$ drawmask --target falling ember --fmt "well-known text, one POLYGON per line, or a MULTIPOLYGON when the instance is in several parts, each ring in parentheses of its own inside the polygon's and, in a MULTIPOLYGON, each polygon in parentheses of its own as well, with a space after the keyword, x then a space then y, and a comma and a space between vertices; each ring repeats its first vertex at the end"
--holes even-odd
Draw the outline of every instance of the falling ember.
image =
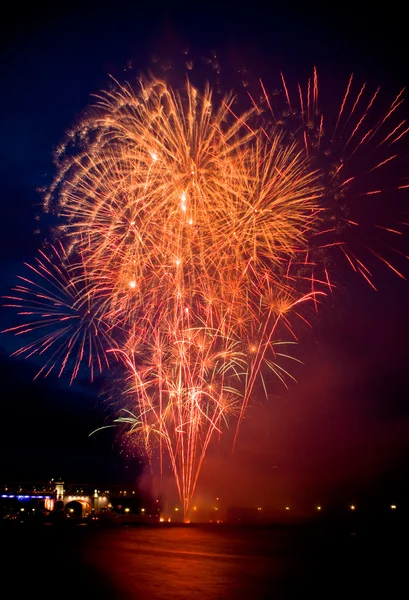
POLYGON ((182 192, 180 196, 180 207, 183 212, 186 212, 186 193, 184 192, 182 192))
MULTIPOLYGON (((335 287, 323 256, 336 252, 373 287, 371 270, 341 236, 346 229, 360 232, 360 221, 346 209, 348 200, 360 184, 356 197, 374 201, 383 190, 370 178, 387 172, 398 156, 398 146, 407 131, 391 123, 389 133, 383 128, 401 104, 400 95, 375 127, 368 117, 378 96, 378 90, 367 97, 365 85, 354 92, 352 75, 337 115, 334 132, 325 136, 325 121, 318 107, 318 78, 316 70, 305 91, 298 85, 294 97, 290 86, 281 73, 285 110, 274 105, 262 81, 260 107, 250 95, 251 107, 243 112, 233 109, 233 93, 218 101, 208 84, 200 94, 188 81, 180 93, 159 78, 141 79, 137 88, 115 84, 114 89, 102 94, 95 110, 73 130, 57 155, 57 175, 45 198, 45 210, 56 210, 61 219, 61 241, 29 268, 33 276, 22 278, 7 300, 25 322, 10 329, 17 334, 40 335, 16 353, 26 356, 51 354, 43 369, 47 374, 57 367, 60 374, 72 366, 72 379, 77 376, 82 362, 102 370, 114 356, 126 368, 120 410, 113 423, 125 427, 127 436, 146 452, 151 464, 161 475, 170 464, 179 495, 181 512, 186 520, 208 445, 232 421, 236 422, 236 438, 249 400, 258 385, 266 389, 266 371, 285 385, 291 375, 284 366, 291 358, 285 349, 297 340, 296 325, 308 322, 308 305, 314 310, 335 287), (349 169, 349 157, 357 159, 371 141, 375 148, 372 164, 366 166, 369 187, 362 186, 359 174, 349 169), (331 162, 320 159, 335 155, 331 162)), ((369 248, 369 253, 400 276, 400 272, 379 251, 369 248)), ((378 221, 373 229, 396 238, 397 227, 383 227, 378 221)))

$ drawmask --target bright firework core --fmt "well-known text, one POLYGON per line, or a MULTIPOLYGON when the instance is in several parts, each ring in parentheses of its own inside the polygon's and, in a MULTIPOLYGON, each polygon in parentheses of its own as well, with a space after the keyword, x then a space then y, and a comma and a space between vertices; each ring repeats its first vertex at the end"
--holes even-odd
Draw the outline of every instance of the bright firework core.
MULTIPOLYGON (((313 158, 324 146, 323 117, 319 115, 316 72, 305 96, 299 89, 300 110, 294 111, 284 79, 283 85, 289 124, 298 118, 297 135, 289 136, 282 119, 276 117, 263 86, 264 102, 237 116, 232 95, 215 100, 208 86, 201 95, 188 81, 183 92, 174 91, 166 82, 152 78, 140 81, 138 88, 118 85, 101 95, 93 113, 68 134, 66 143, 57 151, 58 174, 45 200, 46 209, 55 209, 63 221, 60 230, 61 241, 31 267, 34 278, 22 278, 11 301, 31 322, 13 328, 18 334, 48 327, 52 330, 18 352, 24 354, 52 352, 44 367, 47 373, 59 362, 61 374, 74 361, 73 378, 84 360, 101 371, 113 355, 124 363, 126 373, 117 423, 123 423, 161 472, 170 463, 186 519, 208 446, 234 417, 238 428, 256 384, 266 386, 263 374, 268 369, 283 383, 289 376, 282 363, 287 359, 286 345, 295 341, 294 322, 304 317, 306 303, 317 311, 318 302, 333 288, 321 250, 335 246, 372 286, 370 273, 362 261, 339 240, 327 236, 339 233, 339 222, 328 227, 328 209, 323 201, 330 188, 332 196, 341 198, 352 179, 343 174, 344 163, 332 164, 324 175, 313 158)), ((396 142, 403 129, 394 129, 388 138, 380 125, 368 131, 352 116, 363 92, 352 101, 352 110, 346 115, 349 85, 334 130, 344 121, 353 131, 349 140, 354 154, 365 139, 380 135, 378 148, 387 138, 389 144, 396 142)), ((371 168, 379 169, 395 157, 391 155, 371 168)), ((391 106, 391 115, 399 104, 399 96, 391 106)), ((341 225, 356 223, 344 218, 341 225)))

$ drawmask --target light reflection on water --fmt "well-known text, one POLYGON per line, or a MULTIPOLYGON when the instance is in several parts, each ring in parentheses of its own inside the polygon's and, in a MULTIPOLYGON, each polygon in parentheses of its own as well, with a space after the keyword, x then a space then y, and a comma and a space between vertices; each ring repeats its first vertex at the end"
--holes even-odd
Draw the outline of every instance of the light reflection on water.
POLYGON ((262 533, 261 538, 252 533, 224 532, 195 528, 141 529, 109 532, 104 545, 98 544, 90 561, 93 566, 104 565, 105 575, 116 587, 133 598, 159 598, 163 599, 188 598, 254 598, 256 589, 260 597, 271 597, 271 585, 285 576, 287 559, 280 555, 276 537, 262 533))
POLYGON ((80 600, 92 597, 98 600, 265 600, 292 600, 308 598, 331 600, 335 598, 370 598, 385 589, 386 597, 393 598, 393 586, 398 590, 403 581, 402 561, 397 560, 399 546, 375 528, 365 533, 359 531, 353 536, 346 530, 327 531, 323 528, 287 528, 165 527, 130 527, 108 529, 85 527, 21 529, 0 530, 3 547, 8 547, 2 566, 2 586, 13 591, 13 598, 26 598, 42 590, 50 590, 60 600, 80 600))

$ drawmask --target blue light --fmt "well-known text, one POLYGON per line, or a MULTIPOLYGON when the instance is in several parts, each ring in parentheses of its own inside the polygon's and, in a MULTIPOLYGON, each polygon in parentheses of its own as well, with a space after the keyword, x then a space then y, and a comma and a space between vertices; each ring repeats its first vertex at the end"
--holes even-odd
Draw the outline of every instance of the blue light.
POLYGON ((45 495, 47 496, 41 495, 16 495, 18 496, 11 494, 3 494, 2 493, 1 498, 17 498, 18 500, 35 499, 49 499, 52 497, 49 495, 45 495))

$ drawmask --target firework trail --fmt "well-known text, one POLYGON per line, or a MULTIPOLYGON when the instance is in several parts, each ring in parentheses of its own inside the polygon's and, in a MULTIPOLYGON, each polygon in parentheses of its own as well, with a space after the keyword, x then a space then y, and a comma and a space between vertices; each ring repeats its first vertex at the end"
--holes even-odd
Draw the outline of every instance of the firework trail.
MULTIPOLYGON (((285 110, 276 108, 261 81, 261 101, 251 100, 250 110, 238 113, 232 94, 216 100, 209 85, 200 94, 188 81, 180 93, 164 81, 153 77, 140 79, 137 89, 114 82, 111 90, 99 95, 96 107, 71 131, 57 153, 57 175, 45 198, 45 209, 57 211, 62 223, 58 232, 61 239, 30 268, 36 277, 22 279, 7 303, 21 313, 25 322, 12 328, 16 334, 46 332, 16 352, 25 356, 51 354, 43 368, 47 375, 58 363, 59 375, 72 364, 73 379, 84 360, 102 370, 113 356, 125 365, 121 412, 115 422, 127 425, 151 457, 157 451, 161 473, 169 460, 186 517, 208 446, 234 417, 237 423, 235 441, 246 409, 258 381, 266 388, 263 372, 268 369, 283 383, 291 376, 283 366, 288 358, 286 343, 296 340, 296 321, 305 321, 305 307, 317 310, 319 302, 334 287, 324 257, 333 248, 340 250, 351 266, 373 286, 371 270, 342 237, 346 227, 358 227, 342 207, 356 176, 349 175, 346 160, 371 142, 373 148, 389 152, 366 168, 367 174, 383 169, 396 158, 393 147, 408 131, 403 122, 389 126, 402 101, 399 94, 381 120, 375 122, 368 116, 379 92, 364 100, 365 85, 353 98, 350 79, 331 137, 324 134, 324 119, 318 108, 318 80, 316 71, 305 93, 299 85, 295 99, 282 76, 285 110), (319 161, 321 154, 327 158, 324 168, 319 161), (341 151, 336 149, 341 129, 341 151)), ((375 250, 369 250, 394 270, 392 263, 375 250)))
POLYGON ((37 374, 36 378, 41 374, 47 376, 54 368, 58 368, 58 376, 62 375, 64 371, 71 369, 71 384, 78 374, 82 361, 86 360, 92 380, 94 376, 95 367, 101 374, 109 365, 106 349, 115 345, 109 326, 103 319, 99 308, 100 300, 95 296, 94 291, 88 284, 87 264, 82 261, 72 261, 60 242, 40 251, 34 265, 26 264, 27 276, 19 276, 17 285, 12 289, 13 295, 5 296, 6 302, 4 306, 14 308, 25 321, 4 331, 31 337, 32 341, 16 350, 12 355, 28 358, 36 354, 43 357, 43 365, 37 374))

